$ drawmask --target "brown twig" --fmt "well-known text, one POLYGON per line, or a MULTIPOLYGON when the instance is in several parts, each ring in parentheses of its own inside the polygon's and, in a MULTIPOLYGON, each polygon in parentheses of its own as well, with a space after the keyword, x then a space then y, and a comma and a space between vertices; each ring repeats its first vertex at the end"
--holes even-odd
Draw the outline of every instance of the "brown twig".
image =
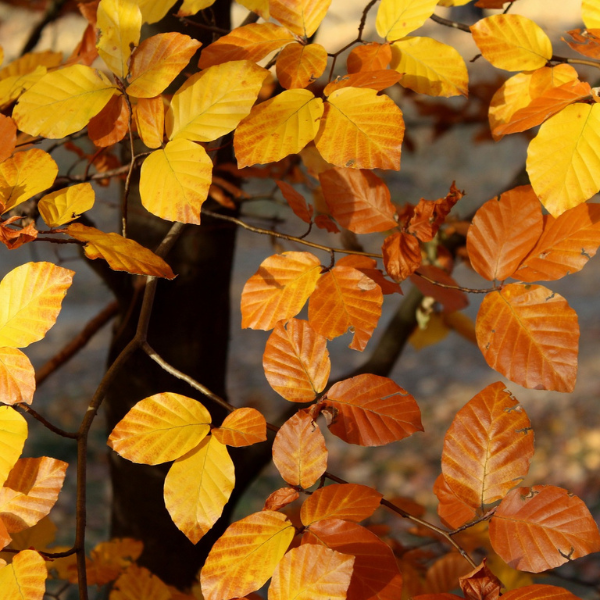
POLYGON ((54 425, 46 419, 31 407, 25 403, 18 403, 13 406, 31 415, 35 419, 44 425, 48 429, 54 433, 62 437, 73 439, 77 439, 79 434, 75 433, 68 432, 54 425))
POLYGON ((600 69, 600 61, 587 60, 583 59, 573 58, 569 58, 553 55, 549 62, 553 62, 571 64, 577 64, 594 67, 595 68, 600 69))
POLYGON ((128 108, 129 113, 128 118, 128 133, 130 145, 130 162, 127 174, 121 202, 121 213, 122 235, 125 239, 127 236, 127 223, 128 199, 130 191, 131 179, 136 160, 134 148, 134 142, 132 124, 133 112, 130 100, 125 90, 125 85, 118 79, 124 98, 128 108))
POLYGON ((433 13, 430 17, 433 21, 439 24, 452 28, 471 33, 471 29, 470 29, 469 25, 451 20, 441 17, 433 13))

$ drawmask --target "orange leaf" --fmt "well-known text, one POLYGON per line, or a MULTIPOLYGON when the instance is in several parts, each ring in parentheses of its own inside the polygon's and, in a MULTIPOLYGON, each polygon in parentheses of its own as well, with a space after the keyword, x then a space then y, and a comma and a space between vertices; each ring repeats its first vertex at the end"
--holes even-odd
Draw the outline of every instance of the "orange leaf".
POLYGON ((286 89, 304 88, 318 79, 324 71, 327 65, 327 50, 319 44, 311 44, 305 45, 298 43, 293 43, 286 46, 280 53, 277 59, 276 66, 277 77, 282 86, 286 89))
POLYGON ((362 71, 355 73, 338 77, 324 88, 324 94, 328 96, 338 89, 347 87, 364 88, 369 88, 381 91, 396 84, 402 77, 403 75, 393 70, 385 69, 374 71, 362 71))
POLYGON ((462 600, 462 597, 454 594, 448 593, 436 593, 434 594, 424 594, 418 595, 413 597, 412 600, 462 600))
POLYGON ((396 232, 386 238, 382 246, 382 251, 384 264, 386 271, 395 281, 400 282, 406 279, 420 267, 422 260, 421 250, 419 240, 414 236, 403 231, 401 232, 396 232))
POLYGON ((263 510, 269 510, 276 511, 290 504, 299 498, 299 493, 296 489, 288 487, 283 487, 270 494, 265 502, 263 510))
POLYGON ((423 431, 419 408, 413 396, 407 392, 390 379, 372 374, 362 374, 335 384, 328 392, 325 401, 325 410, 332 414, 332 422, 328 425, 331 432, 346 442, 366 446, 379 446, 403 439, 418 431, 423 431))
POLYGON ((502 596, 502 600, 580 600, 575 595, 565 589, 549 585, 544 585, 537 584, 527 586, 514 590, 505 592, 502 596))
POLYGON ((246 407, 237 409, 229 414, 225 419, 219 428, 213 429, 212 434, 217 439, 223 444, 235 447, 240 447, 252 445, 266 440, 266 421, 263 415, 257 409, 246 407))
POLYGON ((88 128, 88 135, 91 141, 98 147, 107 147, 117 143, 122 140, 127 133, 128 129, 130 112, 126 101, 122 94, 115 94, 111 98, 101 111, 89 121, 88 128))
POLYGON ((459 585, 459 578, 467 573, 471 572, 471 567, 458 552, 450 552, 434 562, 427 570, 425 584, 425 590, 431 593, 442 593, 450 589, 456 589, 459 585))
POLYGON ((316 146, 325 160, 337 166, 359 169, 371 169, 376 168, 400 170, 401 147, 405 128, 401 110, 387 95, 378 95, 376 90, 365 88, 348 88, 337 89, 327 99, 327 109, 315 141, 316 146))
POLYGON ((461 310, 467 306, 469 302, 466 293, 457 289, 445 288, 435 284, 419 276, 419 273, 431 280, 447 286, 458 286, 455 280, 442 269, 431 265, 423 265, 418 268, 418 272, 410 277, 412 283, 426 296, 432 297, 443 305, 443 313, 450 313, 461 310))
POLYGON ((311 546, 305 545, 290 550, 281 561, 275 570, 269 589, 269 600, 346 600, 348 588, 351 580, 355 558, 322 546, 311 546))
POLYGON ((304 489, 310 488, 321 476, 327 468, 327 458, 328 454, 323 435, 318 426, 307 410, 300 410, 280 428, 273 443, 273 461, 283 479, 292 486, 298 486, 304 489))
POLYGON ((173 81, 178 74, 183 70, 197 50, 202 44, 186 35, 175 32, 168 32, 155 35, 142 41, 133 53, 130 60, 129 84, 126 91, 131 96, 141 98, 152 98, 162 93, 173 81))
POLYGON ((573 42, 560 38, 568 44, 570 48, 583 55, 597 60, 600 59, 600 31, 596 29, 588 30, 590 29, 574 29, 566 32, 573 38, 573 42))
POLYGON ((269 4, 270 11, 270 15, 298 36, 311 37, 316 31, 327 12, 332 0, 271 0, 269 4))
MULTIPOLYGON (((10 251, 32 241, 37 238, 38 232, 35 228, 33 223, 31 222, 26 226, 20 229, 14 229, 8 226, 16 221, 20 220, 24 217, 14 216, 4 221, 0 221, 0 243, 4 244, 10 251)), ((2 206, 0 202, 0 211, 2 206)))
MULTIPOLYGON (((141 554, 143 549, 143 543, 139 541, 129 538, 117 538, 106 542, 102 542, 96 545, 90 553, 90 559, 86 561, 86 569, 88 581, 88 585, 103 585, 115 580, 120 576, 122 572, 130 566, 132 562, 137 560, 141 554)), ((73 583, 77 583, 77 573, 75 568, 72 571, 72 577, 68 580, 73 583)), ((144 576, 139 571, 136 575, 144 576)), ((76 563, 72 566, 76 568, 76 563)))
POLYGON ((522 281, 531 282, 541 280, 547 281, 559 279, 566 275, 580 271, 590 258, 595 255, 600 243, 600 205, 596 204, 585 203, 563 213, 556 219, 550 215, 544 215, 544 224, 542 233, 536 245, 522 262, 520 268, 511 276, 522 281))
POLYGON ((154 149, 160 147, 163 141, 164 133, 164 104, 161 96, 157 96, 153 98, 140 98, 137 102, 134 113, 135 120, 139 136, 144 144, 148 147, 154 149))
POLYGON ((437 511, 443 523, 447 524, 451 528, 457 528, 474 519, 476 515, 476 510, 458 498, 451 488, 448 485, 444 478, 443 474, 440 474, 434 484, 433 490, 439 501, 437 511))
POLYGON ((23 550, 14 556, 12 563, 0 568, 0 588, 2 591, 3 600, 41 600, 45 593, 45 582, 48 575, 45 562, 40 554, 32 550, 23 550))
POLYGON ((113 589, 110 594, 112 600, 128 600, 131 598, 144 598, 144 600, 171 600, 172 596, 166 584, 147 569, 136 564, 132 564, 128 568, 116 581, 113 589))
POLYGON ((349 521, 358 522, 371 516, 379 506, 383 495, 373 488, 357 484, 332 484, 317 490, 303 502, 300 514, 303 525, 308 526, 315 522, 327 519, 341 519, 349 521))
POLYGON ((262 262, 257 272, 245 284, 241 298, 242 328, 270 330, 281 320, 286 321, 300 312, 306 301, 313 291, 320 276, 321 267, 320 262, 313 254, 306 252, 286 252, 279 255, 273 255, 262 262))
POLYGON ((225 598, 240 598, 253 591, 260 589, 272 575, 289 546, 295 534, 295 529, 285 515, 274 511, 261 511, 231 524, 213 546, 200 575, 202 591, 205 600, 221 600, 225 598))
POLYGON ((502 281, 511 276, 536 244, 542 232, 542 214, 540 202, 530 185, 518 187, 504 193, 500 197, 491 199, 477 210, 467 234, 467 249, 472 267, 483 277, 489 280, 497 280, 502 281))
POLYGON ((493 573, 486 564, 486 558, 484 558, 482 563, 471 572, 460 578, 460 586, 465 596, 465 600, 499 600, 502 587, 502 583, 493 573))
POLYGON ((315 331, 307 321, 290 319, 285 327, 282 321, 277 323, 266 344, 263 360, 263 366, 267 380, 273 389, 287 400, 294 402, 310 402, 325 388, 330 374, 331 365, 326 344, 326 338, 315 331))
POLYGON ((329 519, 313 523, 302 539, 302 544, 320 544, 338 552, 355 556, 353 575, 347 595, 347 600, 397 600, 401 594, 402 578, 394 555, 390 547, 380 540, 377 536, 358 524, 338 519, 329 519))
POLYGON ((373 42, 368 44, 358 46, 349 53, 347 60, 347 67, 348 73, 357 73, 363 71, 378 71, 383 69, 387 69, 392 57, 391 46, 387 43, 382 44, 373 42))
POLYGON ((324 214, 320 214, 315 217, 314 221, 315 225, 320 228, 325 230, 331 233, 340 233, 340 231, 336 225, 333 221, 328 215, 324 214))
POLYGON ((380 287, 384 295, 388 295, 394 293, 402 294, 402 290, 398 284, 390 281, 385 278, 381 270, 376 268, 377 264, 376 260, 368 257, 356 255, 347 255, 336 262, 337 266, 353 267, 369 277, 380 287))
POLYGON ((396 227, 397 223, 394 218, 396 212, 395 207, 391 202, 389 189, 383 180, 370 171, 335 168, 324 172, 319 175, 324 197, 331 214, 340 225, 356 233, 369 233, 385 231, 396 227))
POLYGON ((511 566, 520 570, 537 573, 554 568, 575 559, 600 550, 600 534, 593 518, 584 504, 578 497, 561 488, 553 486, 538 485, 531 488, 519 488, 509 493, 497 508, 489 526, 490 538, 494 551, 511 566))
POLYGON ((223 36, 202 50, 198 65, 200 69, 205 69, 211 66, 237 60, 249 60, 257 62, 289 43, 295 41, 295 37, 284 28, 272 23, 253 23, 234 29, 228 34, 223 36))
POLYGON ((1 163, 11 156, 15 149, 17 127, 15 121, 11 118, 4 115, 0 115, 0 163, 1 163))
POLYGON ((510 284, 501 290, 489 293, 484 299, 479 310, 476 325, 476 334, 479 347, 488 365, 519 385, 529 388, 568 392, 572 391, 576 381, 579 332, 577 315, 563 297, 539 285, 510 284))
POLYGON ((376 328, 381 312, 383 297, 381 289, 373 280, 356 269, 342 266, 334 268, 321 277, 314 292, 311 297, 309 305, 309 323, 317 332, 330 340, 344 334, 349 330, 354 335, 349 347, 359 351, 363 351, 376 328))
POLYGON ((289 184, 283 181, 275 181, 285 199, 293 210, 294 214, 306 223, 311 223, 313 212, 313 208, 311 205, 307 205, 306 201, 303 196, 299 193, 289 184))
POLYGON ((11 405, 22 402, 31 404, 36 387, 35 374, 33 367, 27 356, 22 352, 16 348, 4 347, 0 349, 0 396, 4 404, 11 405))

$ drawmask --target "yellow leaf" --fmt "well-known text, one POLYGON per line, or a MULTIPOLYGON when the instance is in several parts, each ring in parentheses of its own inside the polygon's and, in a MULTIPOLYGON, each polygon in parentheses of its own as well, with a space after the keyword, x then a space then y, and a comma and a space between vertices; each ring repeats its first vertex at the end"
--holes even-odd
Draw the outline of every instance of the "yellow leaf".
POLYGON ((33 72, 22 75, 11 76, 0 81, 0 107, 5 107, 19 98, 24 92, 28 90, 46 74, 47 70, 45 66, 38 66, 33 72))
POLYGON ((100 30, 100 36, 97 45, 98 53, 112 72, 120 78, 124 78, 128 73, 128 63, 133 47, 137 46, 139 42, 142 22, 142 16, 139 6, 132 0, 101 0, 98 6, 97 15, 97 26, 100 30))
POLYGON ((438 5, 447 7, 452 6, 462 6, 467 4, 473 0, 438 0, 438 5))
POLYGON ((325 160, 337 166, 361 169, 400 169, 401 146, 404 134, 404 123, 401 110, 387 95, 378 95, 375 89, 346 87, 336 90, 328 98, 325 118, 321 122, 320 129, 315 141, 315 145, 325 160))
POLYGON ((582 0, 582 18, 586 28, 589 29, 600 29, 600 7, 596 0, 582 0))
POLYGON ((175 276, 167 263, 161 258, 132 239, 124 238, 120 235, 115 233, 106 233, 92 227, 88 227, 81 224, 72 224, 67 229, 67 233, 77 240, 87 242, 84 248, 85 254, 91 260, 99 258, 105 259, 113 270, 120 271, 125 271, 129 273, 173 279, 175 276))
POLYGON ((447 336, 449 329, 439 312, 430 314, 424 327, 417 327, 410 336, 409 341, 414 348, 419 351, 426 347, 433 345, 441 341, 447 336))
MULTIPOLYGON (((46 516, 33 526, 11 535, 12 539, 10 544, 10 548, 18 550, 22 550, 30 548, 35 548, 39 551, 49 551, 48 546, 52 544, 55 540, 57 528, 50 518, 46 516)), ((8 553, 0 553, 0 556, 8 557, 8 553)))
POLYGON ((43 338, 48 330, 53 326, 60 311, 62 301, 72 282, 74 272, 47 262, 30 263, 21 265, 9 272, 0 283, 0 347, 5 346, 22 348, 43 338))
POLYGON ((46 224, 51 228, 55 228, 61 225, 72 221, 80 216, 80 215, 93 207, 95 199, 95 193, 93 188, 90 183, 81 183, 51 193, 46 195, 39 201, 38 206, 39 211, 46 224))
POLYGON ((377 33, 382 37, 391 41, 400 39, 416 29, 422 26, 425 22, 433 13, 438 0, 382 0, 377 13, 376 24, 377 33))
POLYGON ((319 44, 311 44, 305 45, 298 43, 293 43, 286 46, 280 53, 277 59, 276 66, 277 77, 284 88, 289 89, 299 89, 304 88, 312 83, 322 75, 327 65, 328 54, 325 48, 319 44))
POLYGON ((179 394, 166 392, 151 396, 137 403, 115 427, 109 437, 108 444, 112 449, 123 457, 133 462, 153 465, 174 460, 182 456, 197 446, 210 430, 211 416, 204 406, 197 401, 179 394))
POLYGON ((262 17, 267 22, 270 18, 269 0, 235 0, 238 4, 257 14, 262 17))
POLYGON ((142 141, 147 147, 155 149, 160 147, 162 143, 164 135, 164 104, 161 96, 157 96, 153 98, 139 98, 135 107, 134 115, 135 121, 139 135, 142 141))
POLYGON ((143 22, 151 24, 155 23, 161 20, 173 6, 177 0, 134 0, 140 8, 142 15, 143 22))
POLYGON ((483 56, 493 65, 498 68, 510 71, 528 71, 543 67, 552 56, 552 46, 549 38, 539 26, 533 21, 520 15, 508 14, 497 14, 480 20, 471 27, 473 38, 483 56))
POLYGON ((0 397, 3 403, 11 405, 22 402, 31 404, 36 387, 35 374, 33 367, 27 356, 16 348, 4 347, 0 349, 0 397))
POLYGON ((136 564, 132 564, 119 578, 115 583, 113 589, 110 594, 110 600, 130 600, 134 599, 153 600, 171 600, 172 596, 166 584, 147 569, 136 564))
POLYGON ((295 34, 301 36, 308 38, 314 34, 321 23, 327 12, 332 0, 270 0, 270 15, 295 34))
POLYGON ((141 98, 152 98, 162 93, 188 63, 188 62, 202 44, 186 35, 175 32, 169 32, 153 36, 143 41, 131 56, 130 74, 129 78, 130 82, 126 92, 131 96, 141 98))
POLYGON ((0 485, 5 482, 11 470, 21 454, 28 432, 27 422, 17 411, 8 406, 0 406, 0 485))
POLYGON ((24 550, 15 556, 12 563, 0 569, 0 590, 2 590, 2 600, 41 600, 45 592, 45 583, 47 576, 47 571, 45 562, 40 554, 32 550, 24 550))
POLYGON ((577 103, 567 107, 544 123, 528 147, 527 170, 533 189, 546 209, 555 217, 587 200, 600 190, 600 139, 597 133, 600 127, 600 106, 577 103))
POLYGON ((178 139, 168 143, 164 148, 155 151, 143 162, 140 179, 140 193, 143 206, 151 213, 166 220, 186 223, 199 224, 201 207, 207 197, 212 177, 212 162, 203 147, 185 139, 178 139))
POLYGON ((165 505, 176 526, 195 544, 209 531, 220 516, 230 496, 235 484, 235 472, 233 463, 225 445, 211 435, 203 439, 198 446, 174 462, 165 479, 164 494, 165 505))
POLYGON ((194 15, 200 11, 206 9, 214 4, 215 0, 184 0, 182 5, 177 14, 178 17, 194 15))
POLYGON ((248 407, 244 407, 235 410, 227 416, 220 427, 213 429, 212 435, 223 444, 235 447, 241 447, 255 444, 266 440, 266 421, 264 417, 258 410, 248 407))
POLYGON ((266 510, 251 515, 230 525, 225 532, 213 546, 200 575, 202 590, 205 600, 221 600, 225 598, 241 598, 247 594, 261 588, 272 575, 277 565, 287 550, 295 534, 295 529, 286 516, 278 512, 266 510))
POLYGON ((42 52, 35 52, 27 53, 9 64, 0 71, 0 80, 15 76, 22 76, 34 72, 40 65, 46 69, 56 67, 60 65, 62 61, 62 53, 47 50, 42 52))
POLYGON ((278 161, 289 155, 298 153, 316 136, 319 128, 319 121, 323 113, 323 101, 307 90, 287 90, 253 108, 248 117, 242 120, 234 134, 234 146, 239 168, 257 164, 264 164, 278 161))
POLYGON ((419 93, 447 97, 458 95, 468 96, 468 72, 463 59, 455 48, 442 43, 428 37, 408 37, 393 44, 391 68, 403 74, 400 84, 419 93))
POLYGON ((95 69, 82 65, 74 65, 63 69, 46 74, 30 89, 22 95, 13 113, 13 117, 17 123, 20 130, 34 136, 41 135, 48 138, 63 138, 82 129, 108 102, 117 89, 110 82, 107 77, 95 69))
POLYGON ((58 172, 58 166, 49 154, 39 149, 34 149, 16 153, 10 158, 0 164, 0 211, 6 212, 51 186, 55 179, 58 172))

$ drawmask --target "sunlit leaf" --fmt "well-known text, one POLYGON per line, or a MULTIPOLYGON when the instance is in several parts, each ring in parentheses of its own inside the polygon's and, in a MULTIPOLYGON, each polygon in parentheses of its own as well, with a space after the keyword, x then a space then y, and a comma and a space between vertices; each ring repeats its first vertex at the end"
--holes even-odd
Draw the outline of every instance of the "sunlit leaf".
POLYGON ((434 298, 443 305, 443 313, 451 313, 461 310, 467 306, 469 302, 466 294, 464 291, 457 289, 458 285, 456 281, 441 268, 430 265, 421 265, 417 270, 410 278, 411 282, 422 292, 424 296, 429 296, 434 298), (447 287, 442 287, 436 283, 440 283, 447 287), (421 273, 424 277, 419 276, 421 273))
POLYGON ((75 65, 46 74, 22 96, 13 112, 13 116, 20 130, 34 136, 41 135, 48 138, 62 138, 80 130, 88 124, 91 118, 100 112, 117 90, 105 75, 95 69, 82 65, 75 65))
POLYGON ((13 223, 20 221, 23 217, 15 215, 3 221, 0 220, 0 243, 4 244, 9 249, 15 249, 26 243, 30 242, 36 239, 39 232, 35 228, 33 222, 29 222, 26 226, 15 229, 9 226, 13 223))
POLYGON ((390 45, 386 43, 382 44, 373 42, 367 44, 356 46, 349 54, 347 60, 347 69, 350 74, 361 72, 375 71, 387 69, 392 57, 390 45))
POLYGON ((290 319, 285 326, 283 322, 277 323, 266 344, 263 360, 263 366, 267 380, 273 389, 287 400, 295 402, 311 402, 325 387, 329 377, 331 366, 326 338, 315 331, 307 321, 290 319))
POLYGON ((146 275, 171 279, 175 277, 169 265, 161 258, 135 241, 115 233, 106 233, 97 229, 77 223, 66 227, 67 234, 80 241, 87 242, 84 248, 85 255, 92 260, 100 258, 106 260, 111 269, 135 274, 146 275))
POLYGON ((299 43, 293 43, 286 46, 280 53, 277 59, 276 66, 277 77, 282 86, 287 89, 291 89, 304 88, 320 77, 324 71, 327 65, 327 50, 319 44, 314 44, 303 45, 299 43))
POLYGON ((17 348, 3 347, 0 350, 0 397, 3 403, 11 405, 22 402, 31 404, 36 387, 35 374, 33 367, 27 356, 17 348))
POLYGON ((134 115, 138 133, 142 141, 147 147, 155 149, 160 147, 163 141, 164 133, 164 104, 161 96, 157 96, 153 98, 139 98, 135 108, 134 115))
POLYGON ((0 71, 0 81, 15 76, 22 76, 34 72, 38 66, 42 66, 48 69, 56 67, 60 65, 62 61, 62 52, 57 52, 49 50, 39 52, 30 52, 21 56, 4 67, 0 71))
POLYGON ((17 461, 22 451, 28 432, 27 422, 17 411, 8 406, 0 406, 0 484, 4 484, 11 470, 17 461))
POLYGON ((257 14, 267 21, 270 19, 269 0, 236 0, 237 4, 238 4, 257 14))
POLYGON ((328 97, 326 105, 327 109, 318 134, 315 140, 315 144, 325 160, 337 166, 361 169, 371 169, 375 168, 399 170, 401 147, 404 134, 404 123, 401 110, 387 95, 378 96, 376 90, 365 88, 342 88, 334 92, 328 97))
POLYGON ((143 22, 152 24, 161 20, 173 6, 177 0, 134 0, 139 6, 142 14, 143 22))
POLYGON ((41 600, 45 594, 45 583, 47 576, 46 563, 40 554, 32 550, 24 550, 16 554, 11 564, 0 568, 0 588, 3 600, 41 600))
POLYGON ((582 0, 582 18, 586 28, 591 29, 595 29, 600 28, 600 8, 594 0, 582 0))
POLYGON ((358 522, 371 516, 378 507, 383 496, 373 488, 357 484, 332 484, 317 490, 303 502, 300 514, 302 522, 306 527, 315 522, 332 518, 358 522))
POLYGON ((289 184, 283 181, 275 181, 285 199, 293 210, 294 214, 306 223, 311 223, 313 212, 313 207, 307 203, 303 196, 299 193, 289 184))
POLYGON ((327 12, 332 0, 269 0, 270 15, 298 36, 304 36, 308 38, 314 34, 321 23, 327 12))
POLYGON ((91 119, 88 125, 88 136, 93 143, 99 147, 106 147, 114 145, 123 139, 128 132, 130 113, 129 107, 125 98, 122 94, 118 94, 111 97, 109 101, 99 113, 91 119))
POLYGON ((1 163, 11 156, 15 149, 16 141, 16 133, 17 129, 15 121, 11 118, 4 115, 0 115, 0 163, 1 163))
POLYGON ((458 498, 451 488, 447 484, 442 474, 440 474, 434 484, 433 490, 439 501, 437 511, 441 520, 451 528, 457 528, 474 519, 476 515, 476 510, 458 498))
POLYGON ((460 586, 466 599, 494 600, 498 600, 503 587, 502 583, 494 574, 486 564, 486 558, 484 558, 481 564, 471 571, 460 578, 460 586))
POLYGON ((433 312, 426 317, 426 322, 420 324, 411 334, 408 341, 417 351, 440 342, 449 334, 449 328, 444 322, 442 315, 437 312, 433 312))
POLYGON ((283 479, 292 486, 298 486, 304 489, 310 488, 321 476, 327 468, 327 458, 328 454, 323 435, 318 426, 307 411, 299 411, 285 422, 276 435, 273 445, 273 461, 283 479))
POLYGON ((212 178, 212 162, 203 147, 186 139, 178 139, 167 143, 165 147, 154 151, 142 164, 139 188, 142 204, 149 212, 166 220, 186 223, 199 224, 201 207, 207 197, 212 178))
POLYGON ((153 465, 177 459, 196 447, 208 433, 210 429, 211 415, 199 401, 174 393, 166 392, 151 396, 137 403, 115 427, 109 437, 108 444, 115 452, 133 462, 153 465))
POLYGON ((183 69, 202 44, 186 35, 175 32, 168 32, 155 35, 143 41, 131 56, 129 83, 126 94, 139 98, 151 98, 160 95, 183 69))
POLYGON ((427 19, 432 15, 437 4, 438 0, 382 0, 377 13, 376 24, 377 33, 382 37, 390 41, 397 40, 404 37, 424 24, 427 19))
POLYGON ((93 207, 95 199, 95 193, 91 184, 86 182, 61 189, 46 195, 42 197, 38 204, 38 208, 41 216, 49 227, 54 228, 72 221, 80 216, 80 215, 93 207))
MULTIPOLYGON (((435 561, 427 570, 424 588, 431 593, 442 593, 448 590, 457 588, 459 585, 459 578, 472 570, 468 562, 457 552, 450 552, 435 561)), ((465 596, 471 600, 471 596, 465 596)))
POLYGON ((223 444, 235 447, 241 447, 255 444, 266 440, 266 421, 264 417, 258 410, 248 407, 244 407, 235 410, 226 417, 221 426, 212 430, 212 435, 223 444))
POLYGON ((57 527, 47 515, 33 526, 11 535, 12 539, 10 546, 12 549, 21 550, 32 548, 36 548, 40 551, 45 551, 55 540, 57 531, 57 527))
POLYGON ((324 88, 324 95, 331 95, 334 91, 345 87, 366 88, 374 89, 380 91, 392 86, 400 80, 402 76, 399 72, 388 69, 373 71, 363 71, 338 77, 324 88))
POLYGON ((377 261, 368 257, 356 255, 347 255, 336 262, 337 266, 342 266, 353 267, 369 277, 380 287, 384 295, 388 295, 394 293, 402 294, 402 290, 398 284, 390 281, 385 278, 381 270, 377 268, 377 261))
POLYGON ((600 59, 600 30, 596 29, 591 30, 587 29, 576 29, 567 31, 573 40, 572 42, 564 38, 560 38, 568 44, 570 48, 583 55, 592 58, 596 60, 600 59))
POLYGON ((495 551, 508 564, 520 570, 537 573, 557 567, 567 562, 600 550, 600 534, 593 518, 583 502, 576 496, 561 488, 539 485, 529 488, 519 488, 509 493, 500 504, 490 522, 490 540, 495 551))
POLYGON ((573 594, 566 589, 548 585, 544 585, 537 584, 526 586, 521 588, 506 592, 502 596, 503 600, 580 600, 573 594))
POLYGON ((165 478, 164 495, 165 505, 174 523, 193 544, 197 543, 210 529, 221 515, 234 487, 235 481, 234 465, 224 444, 212 435, 203 439, 200 444, 174 462, 165 478))
POLYGON ((319 122, 324 110, 323 101, 307 90, 287 90, 253 108, 248 117, 242 120, 234 134, 234 146, 239 168, 259 163, 264 164, 281 160, 290 154, 297 154, 316 136, 319 129, 319 122))
POLYGON ((486 295, 479 310, 476 327, 478 345, 488 365, 516 383, 528 388, 570 392, 574 389, 577 372, 579 329, 577 314, 563 297, 539 285, 509 284, 499 291, 495 291, 486 295))
POLYGON ((310 253, 304 252, 285 252, 267 258, 261 265, 257 272, 245 284, 241 298, 242 328, 270 330, 281 320, 286 321, 297 314, 302 308, 313 291, 320 276, 321 268, 319 259, 310 253))
POLYGON ((15 268, 6 275, 0 284, 0 347, 5 346, 22 348, 43 338, 48 330, 53 326, 60 311, 62 301, 72 282, 74 272, 47 262, 34 263, 30 262, 15 268))
POLYGON ((284 487, 277 490, 268 496, 264 506, 263 510, 270 510, 274 511, 279 510, 290 504, 299 498, 299 492, 294 488, 288 487, 284 487))
POLYGON ((275 570, 268 594, 269 600, 346 600, 348 587, 351 580, 355 558, 351 556, 320 546, 305 545, 293 549, 285 555, 275 570))
POLYGON ((328 427, 332 433, 347 442, 364 446, 379 446, 403 439, 418 431, 423 431, 419 408, 413 396, 407 392, 390 379, 372 374, 363 374, 337 383, 328 391, 325 401, 326 410, 331 413, 332 419, 328 427))
POLYGON ((272 575, 277 565, 287 550, 295 533, 294 527, 284 514, 272 511, 260 511, 232 524, 213 546, 200 575, 202 590, 205 600, 222 600, 222 598, 241 598, 247 594, 262 587, 272 575))
POLYGON ((41 79, 47 72, 46 66, 38 66, 33 72, 22 75, 16 75, 0 80, 0 108, 6 108, 41 79))
POLYGON ((110 600, 129 600, 133 598, 142 598, 145 600, 171 600, 172 596, 170 591, 165 583, 147 569, 136 564, 132 564, 128 568, 116 581, 113 589, 110 594, 110 600))
POLYGON ((382 246, 382 252, 386 272, 393 279, 399 283, 408 277, 420 267, 422 260, 421 251, 419 241, 416 237, 403 231, 399 232, 397 231, 386 238, 382 246))
POLYGON ((176 16, 182 17, 194 15, 200 11, 208 8, 214 4, 215 0, 184 0, 176 16))

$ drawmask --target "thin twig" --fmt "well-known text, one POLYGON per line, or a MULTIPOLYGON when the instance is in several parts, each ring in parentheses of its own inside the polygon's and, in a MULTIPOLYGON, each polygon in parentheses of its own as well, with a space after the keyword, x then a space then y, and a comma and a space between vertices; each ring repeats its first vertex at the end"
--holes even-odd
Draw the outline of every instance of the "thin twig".
POLYGON ((128 120, 128 133, 130 145, 130 162, 128 171, 122 196, 121 207, 122 235, 125 239, 127 236, 127 223, 128 199, 130 191, 131 179, 136 160, 134 148, 134 142, 132 124, 133 113, 131 103, 127 93, 126 94, 124 84, 120 81, 120 87, 122 87, 123 95, 129 111, 128 120))
POLYGON ((73 439, 78 439, 78 434, 76 433, 68 432, 54 425, 46 419, 36 411, 28 405, 24 403, 18 403, 13 406, 29 414, 35 419, 44 425, 48 429, 54 433, 62 437, 73 439))
POLYGON ((471 33, 471 29, 470 29, 469 25, 441 17, 433 13, 430 17, 433 21, 444 26, 452 28, 471 33))
POLYGON ((569 58, 553 55, 549 61, 554 62, 572 64, 577 64, 594 67, 595 68, 600 69, 600 62, 598 61, 589 60, 574 58, 569 58))
POLYGON ((33 50, 39 41, 44 30, 47 26, 53 22, 60 16, 60 12, 68 0, 55 0, 50 6, 46 13, 40 22, 34 27, 21 51, 21 56, 33 50))

